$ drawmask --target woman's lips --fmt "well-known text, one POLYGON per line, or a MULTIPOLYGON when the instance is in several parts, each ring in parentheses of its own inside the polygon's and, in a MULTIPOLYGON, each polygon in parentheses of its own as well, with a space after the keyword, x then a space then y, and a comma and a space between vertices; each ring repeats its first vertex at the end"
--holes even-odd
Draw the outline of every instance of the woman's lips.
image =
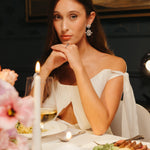
POLYGON ((72 36, 70 35, 61 35, 62 40, 70 40, 72 36))

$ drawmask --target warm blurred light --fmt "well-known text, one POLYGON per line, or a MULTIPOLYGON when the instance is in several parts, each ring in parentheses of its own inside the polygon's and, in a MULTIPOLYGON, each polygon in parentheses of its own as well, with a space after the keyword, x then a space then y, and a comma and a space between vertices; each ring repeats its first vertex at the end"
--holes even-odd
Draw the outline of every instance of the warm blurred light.
POLYGON ((141 63, 141 68, 142 72, 145 76, 150 77, 150 53, 146 53, 143 57, 141 63))
POLYGON ((145 67, 149 72, 150 70, 150 61, 149 59, 146 63, 145 61, 145 67))
POLYGON ((72 138, 72 134, 69 130, 66 134, 66 139, 69 140, 72 138))

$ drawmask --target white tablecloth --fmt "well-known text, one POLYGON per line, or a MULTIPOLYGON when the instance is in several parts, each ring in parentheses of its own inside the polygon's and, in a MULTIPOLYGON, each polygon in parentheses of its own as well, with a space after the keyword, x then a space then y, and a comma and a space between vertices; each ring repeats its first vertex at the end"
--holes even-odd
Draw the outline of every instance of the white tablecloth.
MULTIPOLYGON (((77 129, 68 127, 64 132, 59 132, 61 133, 46 136, 42 137, 42 141, 41 146, 42 144, 42 150, 92 150, 95 145, 96 147, 96 143, 102 144, 111 143, 122 139, 126 139, 123 137, 121 137, 109 134, 105 134, 100 136, 95 135, 90 131, 86 131, 84 134, 78 135, 74 137, 68 142, 61 142, 58 137, 61 137, 65 135, 67 131, 71 131, 73 135, 74 134, 75 134, 81 130, 77 129)), ((148 148, 150 148, 150 144, 149 142, 137 141, 137 143, 142 142, 143 144, 148 146, 148 148)), ((29 142, 31 147, 32 141, 30 138, 29 142)))
MULTIPOLYGON (((103 144, 110 143, 114 142, 118 140, 125 139, 125 138, 108 134, 106 134, 99 136, 93 134, 88 132, 85 133, 74 137, 68 142, 61 142, 58 138, 58 137, 60 134, 53 135, 45 137, 42 138, 42 150, 92 150, 94 146, 96 146, 95 142, 100 143, 98 144, 103 144)), ((150 149, 150 143, 146 142, 142 142, 143 144, 148 146, 150 149)), ((140 142, 142 141, 137 141, 137 143, 140 142)))

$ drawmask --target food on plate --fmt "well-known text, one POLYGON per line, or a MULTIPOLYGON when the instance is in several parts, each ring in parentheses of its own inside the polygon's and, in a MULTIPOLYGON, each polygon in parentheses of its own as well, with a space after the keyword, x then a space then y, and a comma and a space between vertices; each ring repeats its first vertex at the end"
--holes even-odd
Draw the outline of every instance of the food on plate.
POLYGON ((120 148, 130 148, 132 150, 149 150, 147 146, 148 145, 143 145, 141 142, 137 143, 135 142, 137 141, 124 140, 120 140, 122 141, 118 141, 114 143, 114 146, 116 146, 120 148))
POLYGON ((22 123, 18 122, 16 125, 17 132, 20 134, 28 134, 32 133, 32 127, 25 127, 22 123))
MULTIPOLYGON (((32 132, 32 127, 27 127, 22 124, 23 123, 18 122, 16 125, 17 132, 20 134, 31 134, 32 132)), ((41 132, 45 132, 48 130, 41 127, 41 132)))
POLYGON ((93 150, 150 150, 147 146, 148 145, 144 145, 140 142, 141 143, 136 143, 136 141, 122 140, 120 140, 116 142, 111 144, 98 145, 93 148, 93 150))
POLYGON ((113 145, 114 144, 107 144, 109 143, 102 145, 98 145, 93 148, 93 150, 119 150, 119 148, 118 147, 113 145))

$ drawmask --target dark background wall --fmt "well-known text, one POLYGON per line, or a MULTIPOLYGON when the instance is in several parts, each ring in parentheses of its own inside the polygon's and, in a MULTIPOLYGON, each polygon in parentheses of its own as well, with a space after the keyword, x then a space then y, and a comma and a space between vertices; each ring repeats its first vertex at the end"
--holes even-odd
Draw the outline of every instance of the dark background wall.
POLYGON ((20 93, 22 97, 24 93, 25 81, 26 77, 29 76, 33 75, 34 71, 34 67, 36 62, 40 57, 45 45, 45 40, 47 28, 47 24, 45 23, 27 23, 25 20, 25 0, 11 0, 7 1, 0 1, 0 64, 2 68, 9 68, 15 70, 19 75, 18 80, 15 85, 15 86, 20 93))
MULTIPOLYGON (((27 76, 32 76, 34 72, 34 67, 37 60, 39 60, 44 48, 45 44, 45 40, 47 29, 47 23, 27 23, 25 20, 25 0, 12 0, 10 1, 0 1, 0 64, 2 68, 9 68, 16 71, 19 75, 18 79, 15 85, 16 88, 19 92, 20 96, 24 96, 25 82, 27 76)), ((139 18, 103 20, 101 21, 107 36, 110 48, 115 52, 115 54, 122 57, 126 60, 128 68, 127 69, 130 75, 130 79, 134 92, 137 103, 139 103, 146 107, 150 104, 150 79, 143 76, 140 72, 140 64, 141 60, 145 53, 150 52, 150 17, 146 17, 144 18, 139 18)))
POLYGON ((143 57, 146 53, 150 52, 150 17, 144 17, 142 18, 133 18, 106 20, 102 20, 102 23, 108 38, 109 44, 111 49, 114 50, 115 54, 122 57, 126 60, 127 64, 127 71, 129 72, 131 84, 133 88, 135 96, 137 103, 141 104, 146 107, 150 107, 150 78, 149 78, 145 76, 141 73, 141 61, 143 57))

